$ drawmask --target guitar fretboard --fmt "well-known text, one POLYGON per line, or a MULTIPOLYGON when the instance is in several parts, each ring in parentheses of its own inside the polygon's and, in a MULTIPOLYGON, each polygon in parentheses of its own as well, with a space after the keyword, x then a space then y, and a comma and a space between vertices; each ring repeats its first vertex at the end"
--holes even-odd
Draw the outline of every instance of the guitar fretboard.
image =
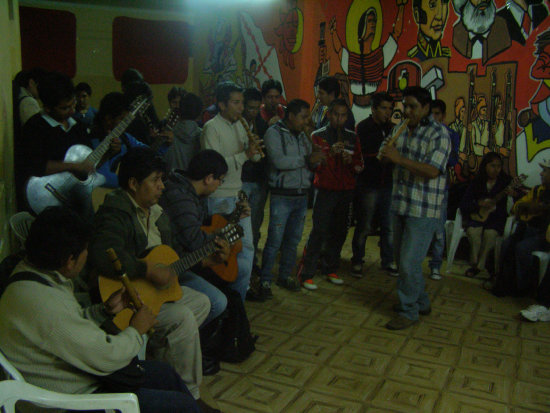
POLYGON ((120 137, 125 130, 134 119, 135 115, 130 112, 103 140, 96 148, 85 160, 97 165, 101 159, 108 150, 113 139, 120 137))
POLYGON ((190 268, 194 266, 204 258, 212 254, 215 250, 215 245, 213 241, 210 241, 202 247, 192 252, 187 254, 183 257, 177 261, 171 264, 172 269, 178 274, 182 274, 190 268))

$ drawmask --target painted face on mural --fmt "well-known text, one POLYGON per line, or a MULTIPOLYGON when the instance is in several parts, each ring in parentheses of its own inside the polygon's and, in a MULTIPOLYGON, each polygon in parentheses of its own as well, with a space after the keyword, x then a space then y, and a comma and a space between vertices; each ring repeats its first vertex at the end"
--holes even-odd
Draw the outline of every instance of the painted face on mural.
POLYGON ((296 43, 296 39, 298 27, 298 16, 297 11, 294 9, 287 14, 285 19, 283 23, 283 42, 285 47, 288 51, 292 51, 296 43))
POLYGON ((218 104, 220 108, 220 113, 223 117, 232 122, 237 121, 242 114, 244 107, 243 101, 244 99, 242 92, 232 92, 227 102, 228 103, 220 102, 218 104))
POLYGON ((536 79, 550 79, 550 44, 547 44, 538 54, 537 60, 535 62, 532 68, 531 73, 532 77, 536 79))
POLYGON ((397 125, 401 123, 403 119, 404 113, 404 107, 403 102, 399 101, 395 102, 391 116, 391 123, 395 125, 397 125))
POLYGON ((438 40, 442 37, 445 27, 448 15, 448 0, 421 0, 421 11, 416 8, 414 10, 414 16, 415 20, 419 26, 420 30, 425 36, 434 40, 438 40))
MULTIPOLYGON (((496 15, 496 7, 493 0, 467 0, 464 5, 461 18, 464 25, 467 30, 475 34, 483 34, 489 31, 494 22, 496 15)), ((459 1, 453 0, 453 3, 456 7, 456 3, 464 3, 462 0, 459 1)), ((455 10, 458 10, 455 6, 455 10)))
POLYGON ((377 22, 377 18, 376 13, 374 9, 370 9, 365 12, 366 16, 363 27, 360 27, 360 34, 359 39, 365 41, 373 39, 376 31, 377 22))

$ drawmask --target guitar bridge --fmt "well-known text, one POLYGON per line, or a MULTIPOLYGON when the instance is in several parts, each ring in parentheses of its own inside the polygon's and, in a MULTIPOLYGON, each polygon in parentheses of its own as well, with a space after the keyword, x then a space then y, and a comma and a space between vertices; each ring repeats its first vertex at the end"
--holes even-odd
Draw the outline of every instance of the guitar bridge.
POLYGON ((68 199, 56 190, 55 186, 54 188, 50 183, 48 183, 45 185, 45 189, 49 192, 57 199, 61 202, 65 204, 68 204, 68 199))

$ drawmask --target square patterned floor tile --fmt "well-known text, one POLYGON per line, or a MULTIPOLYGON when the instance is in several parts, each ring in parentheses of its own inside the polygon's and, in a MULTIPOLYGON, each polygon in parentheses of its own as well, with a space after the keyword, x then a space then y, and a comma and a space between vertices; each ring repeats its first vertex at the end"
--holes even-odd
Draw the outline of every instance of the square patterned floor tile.
POLYGON ((519 362, 518 378, 522 381, 529 382, 540 385, 544 385, 550 388, 550 359, 548 359, 546 363, 536 360, 521 359, 519 362))
POLYGON ((440 343, 431 342, 415 339, 410 339, 400 353, 401 356, 445 365, 454 365, 458 359, 459 353, 459 347, 440 343))
POLYGON ((252 353, 248 359, 240 363, 230 363, 222 362, 221 365, 222 370, 227 371, 238 373, 249 373, 255 370, 259 364, 261 364, 266 358, 270 357, 270 354, 259 350, 257 350, 252 353))
POLYGON ((358 327, 365 321, 369 314, 368 312, 358 311, 354 308, 347 306, 342 305, 338 305, 335 303, 329 307, 324 309, 317 317, 319 320, 326 321, 330 323, 334 323, 358 327))
POLYGON ((356 346, 370 350, 372 350, 383 353, 396 354, 398 350, 402 347, 406 340, 405 336, 401 334, 396 334, 386 329, 382 330, 378 330, 362 328, 351 338, 349 345, 356 346))
POLYGON ((343 398, 352 401, 366 401, 372 393, 382 381, 382 379, 348 371, 344 369, 329 367, 322 367, 310 381, 306 384, 305 388, 309 390, 315 391, 325 395, 331 395, 337 398, 343 398))
POLYGON ((319 368, 317 364, 291 358, 278 356, 272 356, 266 360, 253 371, 249 374, 262 379, 275 381, 282 384, 286 384, 297 387, 303 387, 304 385, 316 371, 319 368))
POLYGON ((392 357, 389 355, 373 351, 363 348, 347 345, 343 345, 335 355, 329 359, 329 364, 334 367, 362 374, 378 376, 383 375, 392 357))
POLYGON ((269 307, 269 311, 273 312, 282 313, 287 316, 305 317, 306 318, 316 317, 326 306, 307 299, 300 294, 295 297, 287 298, 274 303, 269 307))
POLYGON ((477 315, 472 324, 471 329, 480 332, 501 335, 514 336, 514 337, 518 335, 519 327, 519 322, 513 319, 499 319, 491 317, 477 315))
POLYGON ((414 332, 413 334, 415 338, 422 340, 437 342, 447 344, 458 345, 463 335, 464 330, 440 324, 425 323, 421 322, 414 332))
POLYGON ((522 322, 520 329, 520 336, 525 339, 534 340, 546 341, 549 347, 550 345, 550 328, 548 323, 540 322, 536 323, 522 322))
POLYGON ((434 300, 432 302, 432 307, 439 309, 443 311, 472 313, 476 310, 479 304, 478 303, 458 298, 441 296, 439 296, 434 300))
POLYGON ((523 360, 523 358, 537 360, 547 362, 550 360, 550 345, 546 342, 542 341, 528 340, 523 339, 521 345, 521 356, 523 360))
POLYGON ((430 315, 421 318, 421 321, 433 324, 439 324, 455 328, 465 328, 469 326, 471 322, 472 317, 472 313, 464 313, 442 308, 432 307, 432 311, 430 315))
POLYGON ((386 374, 389 379, 399 382, 403 382, 411 385, 424 387, 439 390, 445 386, 451 367, 425 361, 400 357, 392 362, 386 374))
POLYGON ((255 344, 257 350, 265 352, 271 352, 278 347, 283 343, 287 342, 291 336, 290 334, 258 326, 254 324, 251 327, 251 333, 257 335, 258 338, 255 344))
POLYGON ((492 401, 508 403, 510 400, 511 384, 512 382, 510 378, 478 371, 456 368, 452 374, 448 389, 450 392, 492 401))
POLYGON ((519 354, 520 348, 520 339, 517 337, 511 337, 509 336, 492 334, 488 332, 470 331, 466 331, 463 344, 464 346, 481 350, 493 352, 515 356, 519 354))
POLYGON ((308 338, 297 336, 293 336, 289 340, 274 351, 275 354, 282 356, 323 364, 338 351, 341 345, 322 341, 324 342, 313 340, 308 338))
POLYGON ((330 322, 321 319, 317 319, 307 324, 302 330, 297 333, 297 335, 307 337, 314 340, 325 341, 335 343, 345 343, 354 335, 357 330, 357 328, 346 325, 344 323, 330 322))
POLYGON ((515 374, 517 366, 515 357, 508 356, 495 351, 491 352, 479 350, 467 347, 463 347, 461 350, 461 356, 458 364, 461 368, 478 370, 492 374, 502 375, 510 377, 515 374))
POLYGON ((285 409, 286 412, 299 413, 363 413, 363 408, 361 403, 351 401, 326 395, 311 391, 305 391, 293 402, 285 409))
POLYGON ((262 327, 267 329, 279 331, 285 333, 294 334, 307 325, 309 321, 305 319, 291 315, 287 315, 273 312, 264 312, 253 320, 252 325, 262 327))
POLYGON ((467 397, 460 394, 444 393, 440 401, 434 411, 434 413, 510 413, 510 409, 507 405, 476 398, 472 397, 467 397))
POLYGON ((512 398, 512 403, 516 406, 543 412, 550 412, 550 389, 548 386, 538 385, 526 382, 518 381, 515 386, 512 398))
POLYGON ((432 411, 438 396, 438 392, 434 390, 425 388, 415 385, 406 385, 395 381, 388 380, 383 383, 381 388, 375 395, 371 404, 382 409, 392 409, 401 412, 430 412, 432 411))

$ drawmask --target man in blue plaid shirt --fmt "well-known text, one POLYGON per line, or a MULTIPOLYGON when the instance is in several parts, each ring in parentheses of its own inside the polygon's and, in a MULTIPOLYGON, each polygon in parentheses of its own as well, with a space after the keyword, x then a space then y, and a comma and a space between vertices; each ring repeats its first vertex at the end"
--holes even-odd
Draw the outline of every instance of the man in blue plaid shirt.
POLYGON ((442 210, 446 185, 446 168, 451 149, 450 137, 444 126, 433 119, 430 114, 431 95, 426 89, 416 86, 405 89, 404 94, 405 117, 409 120, 407 127, 393 145, 382 145, 381 152, 383 157, 394 164, 393 179, 392 211, 395 215, 394 226, 394 246, 399 269, 399 278, 397 284, 399 303, 393 308, 399 314, 385 325, 387 329, 394 330, 404 329, 416 323, 420 315, 428 315, 431 311, 431 305, 425 289, 425 283, 422 271, 422 263, 427 254, 432 239, 437 228, 442 210))

